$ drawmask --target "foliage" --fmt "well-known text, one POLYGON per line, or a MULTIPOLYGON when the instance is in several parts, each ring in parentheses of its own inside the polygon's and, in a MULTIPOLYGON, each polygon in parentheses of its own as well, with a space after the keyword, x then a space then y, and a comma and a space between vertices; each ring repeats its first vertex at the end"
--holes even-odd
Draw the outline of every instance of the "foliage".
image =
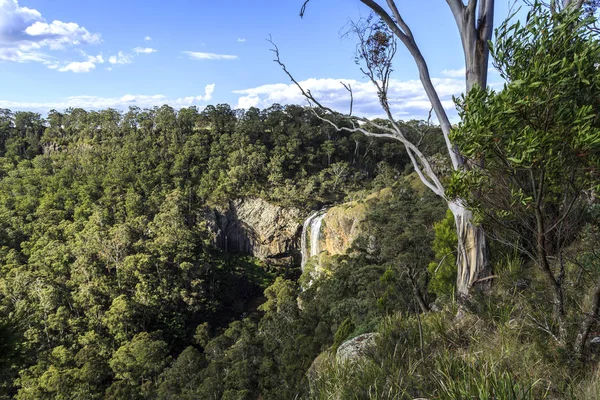
MULTIPOLYGON (((404 170, 407 159, 396 156, 399 146, 392 142, 381 142, 334 131, 303 107, 275 105, 268 109, 233 110, 225 104, 199 111, 195 107, 176 111, 168 106, 150 109, 131 108, 125 113, 110 109, 96 112, 79 109, 52 110, 45 121, 39 114, 0 110, 0 329, 2 347, 0 397, 27 399, 60 398, 143 398, 154 396, 196 396, 197 382, 215 382, 196 374, 194 387, 174 382, 186 373, 185 362, 200 366, 211 363, 204 350, 233 321, 247 315, 256 319, 264 291, 278 274, 296 275, 295 270, 276 268, 241 255, 224 253, 214 248, 205 221, 206 210, 242 196, 259 196, 272 202, 306 208, 339 201, 355 190, 369 190, 382 162, 394 170, 404 170)), ((241 396, 248 389, 232 375, 228 396, 241 396)), ((280 361, 283 376, 288 377, 299 371, 280 361)), ((249 373, 257 365, 239 364, 238 373, 249 373)), ((264 384, 278 391, 279 383, 264 384)))
POLYGON ((336 332, 334 336, 334 342, 331 349, 332 353, 335 353, 339 347, 343 342, 349 338, 350 334, 354 331, 355 327, 350 318, 347 318, 341 323, 336 332))
POLYGON ((457 102, 462 120, 452 137, 472 164, 472 169, 455 174, 451 193, 466 200, 490 226, 494 237, 505 243, 516 245, 522 253, 535 261, 546 277, 548 290, 553 293, 554 315, 558 325, 558 341, 564 345, 566 341, 566 317, 568 311, 564 293, 564 283, 568 272, 563 261, 564 249, 577 237, 588 203, 586 193, 598 191, 598 167, 600 163, 600 77, 596 60, 600 59, 600 41, 587 27, 589 21, 578 11, 568 8, 559 13, 550 13, 538 4, 530 12, 525 23, 506 21, 496 32, 497 39, 492 49, 495 65, 507 82, 502 92, 476 88, 457 102), (477 164, 480 159, 485 159, 485 166, 477 164))
POLYGON ((429 291, 439 296, 451 296, 455 293, 456 279, 456 244, 457 240, 454 218, 451 212, 447 209, 446 214, 444 219, 435 223, 433 228, 435 237, 432 243, 432 248, 435 253, 434 261, 429 264, 428 269, 431 278, 428 287, 429 291))

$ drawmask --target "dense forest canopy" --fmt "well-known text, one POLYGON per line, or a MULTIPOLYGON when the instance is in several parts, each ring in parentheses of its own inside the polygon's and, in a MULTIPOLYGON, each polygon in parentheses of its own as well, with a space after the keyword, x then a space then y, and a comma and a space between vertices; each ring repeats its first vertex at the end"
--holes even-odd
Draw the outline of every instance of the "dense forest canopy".
POLYGON ((475 86, 457 101, 461 120, 448 136, 461 150, 461 169, 453 169, 442 154, 448 151, 441 129, 423 122, 371 121, 369 137, 347 124, 355 122, 337 114, 327 121, 319 109, 274 105, 266 109, 235 110, 225 104, 176 110, 167 105, 150 109, 88 111, 78 108, 39 114, 1 109, 0 119, 0 398, 7 399, 415 399, 599 399, 600 235, 599 173, 600 169, 600 46, 590 13, 548 10, 536 3, 524 22, 506 22, 499 27, 490 51, 507 84, 498 91, 475 86), (207 215, 224 210, 240 199, 258 198, 306 217, 321 209, 361 214, 359 223, 344 221, 359 233, 340 255, 323 251, 300 268, 299 262, 277 264, 216 246, 207 215), (488 289, 456 302, 457 233, 453 214, 445 208, 458 197, 476 224, 485 226, 494 272, 488 289), (424 186, 401 141, 376 135, 387 132, 395 122, 407 141, 417 144, 433 175, 446 190, 444 200, 424 186), (339 353, 350 342, 371 344, 349 357, 339 353))
MULTIPOLYGON (((133 398, 153 393, 174 372, 167 368, 181 354, 204 366, 207 357, 198 352, 231 321, 254 312, 264 289, 278 276, 292 278, 299 276, 299 269, 278 268, 241 255, 224 253, 212 247, 204 216, 208 208, 225 206, 231 198, 258 196, 272 202, 309 210, 360 196, 388 185, 405 172, 407 161, 394 141, 382 141, 336 131, 322 123, 310 110, 296 106, 273 106, 268 109, 233 110, 225 104, 199 111, 194 108, 175 110, 168 106, 151 109, 132 108, 124 113, 110 109, 97 112, 78 109, 50 112, 45 120, 36 113, 0 111, 0 223, 2 278, 0 287, 3 342, 7 348, 2 374, 5 395, 23 399, 60 398, 104 398, 133 398)), ((429 140, 435 136, 424 133, 428 128, 417 122, 406 125, 429 140)), ((317 342, 305 350, 313 357, 320 347, 317 342)), ((431 140, 431 153, 440 145, 431 140)))

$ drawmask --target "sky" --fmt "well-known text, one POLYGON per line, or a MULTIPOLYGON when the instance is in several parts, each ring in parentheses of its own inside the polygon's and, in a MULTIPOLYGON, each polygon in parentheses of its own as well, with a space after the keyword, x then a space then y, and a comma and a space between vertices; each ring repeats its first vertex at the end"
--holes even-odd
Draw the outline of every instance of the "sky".
MULTIPOLYGON (((354 62, 356 38, 346 34, 348 23, 368 16, 370 11, 357 0, 310 0, 303 19, 298 16, 304 0, 169 0, 0 0, 0 108, 33 111, 45 114, 52 109, 60 111, 70 107, 79 107, 89 110, 112 108, 127 110, 130 106, 151 107, 168 104, 177 109, 192 106, 202 109, 209 104, 229 103, 232 108, 266 108, 274 104, 306 104, 300 93, 273 59, 269 37, 278 46, 282 60, 297 79, 325 104, 343 112, 349 109, 349 95, 340 82, 350 83, 354 93, 354 114, 373 117, 382 115, 375 90, 354 62)), ((407 0, 397 2, 428 62, 433 80, 450 115, 456 116, 452 97, 464 91, 464 63, 459 35, 445 0, 407 0)), ((416 67, 409 54, 399 44, 389 94, 396 119, 426 119, 430 108, 420 84, 416 67)), ((497 25, 509 15, 509 0, 497 0, 495 19, 497 25)), ((489 83, 499 84, 500 78, 492 72, 489 83)))

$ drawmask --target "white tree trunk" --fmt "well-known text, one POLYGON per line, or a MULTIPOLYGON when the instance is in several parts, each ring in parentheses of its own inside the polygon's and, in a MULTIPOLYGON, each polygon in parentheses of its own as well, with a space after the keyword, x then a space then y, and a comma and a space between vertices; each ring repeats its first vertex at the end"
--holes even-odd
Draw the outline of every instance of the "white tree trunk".
MULTIPOLYGON (((446 0, 454 17, 461 39, 465 60, 465 84, 467 93, 476 85, 486 89, 489 58, 488 40, 492 37, 495 0, 446 0)), ((457 267, 458 271, 457 288, 459 298, 468 298, 470 289, 477 286, 485 290, 491 285, 491 269, 488 259, 488 249, 483 228, 474 223, 473 214, 459 201, 449 201, 448 205, 455 217, 458 241, 457 267)), ((399 10, 395 0, 359 0, 381 18, 393 33, 403 44, 412 56, 418 69, 421 83, 440 124, 448 151, 448 155, 454 170, 469 168, 460 154, 460 150, 450 140, 451 123, 431 79, 427 63, 416 41, 412 31, 399 10)), ((382 100, 382 105, 394 129, 383 126, 376 126, 387 133, 382 134, 369 132, 357 125, 352 128, 340 128, 331 121, 323 119, 338 129, 343 129, 353 132, 361 132, 369 136, 389 137, 402 142, 421 181, 435 193, 446 200, 445 191, 440 179, 431 168, 429 161, 419 149, 417 144, 410 142, 397 124, 387 103, 382 100)), ((278 50, 274 49, 277 61, 292 80, 300 89, 303 95, 323 109, 336 113, 332 110, 322 106, 309 92, 304 90, 279 60, 278 50)), ((380 93, 380 99, 387 99, 387 92, 380 93)), ((311 0, 305 0, 301 12, 303 16, 306 4, 311 0)), ((361 121, 373 123, 364 118, 357 118, 361 121)), ((376 86, 378 85, 372 74, 371 79, 376 86)), ((382 90, 387 91, 385 83, 382 90)), ((482 167, 484 160, 479 160, 482 167)))
POLYGON ((470 291, 473 287, 477 287, 483 291, 487 291, 491 285, 491 267, 489 261, 485 235, 482 227, 474 223, 473 218, 473 213, 468 209, 458 200, 449 202, 448 205, 454 217, 458 239, 457 260, 457 292, 459 300, 463 300, 468 298, 470 291))

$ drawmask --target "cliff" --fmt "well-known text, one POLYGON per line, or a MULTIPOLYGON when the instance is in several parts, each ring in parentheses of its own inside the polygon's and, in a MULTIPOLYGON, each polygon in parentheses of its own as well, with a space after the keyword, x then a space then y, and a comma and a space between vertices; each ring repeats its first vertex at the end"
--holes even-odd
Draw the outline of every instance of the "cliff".
POLYGON ((299 243, 302 225, 302 218, 300 210, 293 208, 284 208, 267 202, 259 198, 244 198, 231 201, 228 208, 224 210, 210 210, 207 214, 207 225, 213 233, 214 246, 226 251, 233 251, 251 255, 272 264, 279 265, 289 265, 298 264, 300 259, 299 243))
POLYGON ((375 207, 380 200, 391 195, 391 189, 387 188, 367 196, 364 200, 345 203, 331 208, 327 212, 323 221, 323 226, 320 235, 320 251, 326 251, 331 255, 344 254, 351 248, 352 244, 360 234, 362 230, 362 225, 370 207, 375 207))

